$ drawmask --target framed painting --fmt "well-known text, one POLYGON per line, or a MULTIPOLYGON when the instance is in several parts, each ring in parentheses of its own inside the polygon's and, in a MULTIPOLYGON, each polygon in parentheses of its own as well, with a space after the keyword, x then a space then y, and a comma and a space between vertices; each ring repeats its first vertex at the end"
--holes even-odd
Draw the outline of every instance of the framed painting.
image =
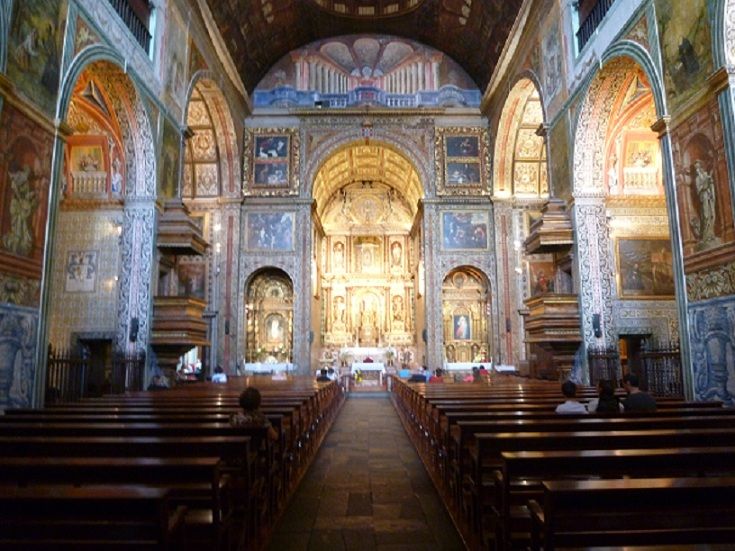
POLYGON ((178 294, 182 296, 191 296, 202 299, 206 299, 206 291, 207 271, 205 262, 188 262, 184 261, 177 264, 178 284, 178 294))
POLYGON ((487 134, 483 128, 438 128, 436 136, 436 177, 437 193, 441 195, 486 195, 490 192, 488 183, 487 172, 489 166, 487 134))
POLYGON ((68 254, 65 273, 65 291, 69 293, 85 293, 94 292, 96 288, 98 269, 98 251, 91 250, 89 251, 69 251, 68 254))
POLYGON ((84 136, 71 136, 67 138, 68 155, 67 157, 68 177, 72 193, 88 195, 106 195, 110 187, 110 179, 108 145, 106 136, 100 135, 86 135, 84 136))
POLYGON ((273 196, 298 195, 298 151, 299 143, 297 131, 294 129, 246 128, 244 150, 247 153, 243 169, 243 191, 244 195, 273 196))
POLYGON ((618 289, 620 298, 635 299, 650 298, 652 299, 671 298, 675 295, 674 286, 673 259, 670 240, 659 238, 618 238, 616 244, 616 254, 618 289))
POLYGON ((442 244, 443 250, 488 250, 488 235, 489 217, 487 212, 477 211, 447 211, 442 213, 441 222, 442 244))
POLYGON ((547 293, 554 293, 554 273, 555 269, 553 261, 534 261, 528 263, 529 271, 530 296, 536 296, 547 293))
POLYGON ((294 212, 247 212, 246 217, 247 245, 249 251, 294 251, 294 212))
POLYGON ((471 340, 471 321, 468 315, 464 314, 453 316, 453 334, 454 340, 471 340))

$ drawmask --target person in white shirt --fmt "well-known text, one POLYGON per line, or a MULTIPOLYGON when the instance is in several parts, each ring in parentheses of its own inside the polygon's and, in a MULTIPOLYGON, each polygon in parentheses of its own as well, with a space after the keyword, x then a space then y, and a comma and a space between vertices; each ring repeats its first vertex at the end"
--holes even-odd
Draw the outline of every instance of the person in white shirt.
POLYGON ((213 383, 227 383, 227 376, 224 372, 223 368, 219 365, 215 367, 214 372, 211 379, 213 383))
POLYGON ((588 412, 584 404, 580 403, 576 398, 576 384, 571 381, 566 381, 562 384, 561 388, 563 395, 568 399, 558 406, 555 411, 558 414, 587 414, 588 412))

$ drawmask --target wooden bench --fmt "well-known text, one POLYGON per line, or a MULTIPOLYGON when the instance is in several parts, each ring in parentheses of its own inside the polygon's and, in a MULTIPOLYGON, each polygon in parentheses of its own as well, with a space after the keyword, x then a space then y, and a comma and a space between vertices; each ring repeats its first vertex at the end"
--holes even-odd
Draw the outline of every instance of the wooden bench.
POLYGON ((184 542, 183 534, 185 507, 171 506, 168 489, 134 486, 91 486, 80 488, 69 486, 42 486, 20 487, 16 485, 0 485, 0 548, 9 550, 46 549, 106 549, 110 548, 178 550, 184 542))
POLYGON ((509 544, 518 539, 526 540, 530 538, 530 514, 525 504, 532 498, 542 502, 543 492, 542 481, 564 479, 641 477, 735 476, 735 446, 719 447, 643 449, 620 450, 536 451, 502 452, 502 470, 495 473, 492 523, 496 528, 497 541, 509 544))
POLYGON ((731 544, 735 541, 735 477, 718 477, 714 478, 664 478, 543 482, 543 506, 533 499, 529 504, 532 516, 532 549, 550 551, 558 547, 575 547, 641 545, 731 544))

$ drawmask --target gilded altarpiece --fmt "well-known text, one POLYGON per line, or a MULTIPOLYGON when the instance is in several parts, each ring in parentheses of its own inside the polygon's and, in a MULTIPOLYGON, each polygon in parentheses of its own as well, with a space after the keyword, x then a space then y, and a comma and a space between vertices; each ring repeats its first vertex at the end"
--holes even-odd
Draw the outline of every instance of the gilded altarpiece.
POLYGON ((287 276, 278 271, 266 271, 254 277, 248 289, 246 311, 247 315, 246 324, 246 361, 251 362, 290 362, 292 358, 293 312, 293 287, 287 276))
POLYGON ((445 278, 442 287, 442 325, 444 348, 444 357, 447 362, 468 362, 485 360, 488 355, 488 287, 482 275, 469 268, 463 268, 454 271, 445 278))

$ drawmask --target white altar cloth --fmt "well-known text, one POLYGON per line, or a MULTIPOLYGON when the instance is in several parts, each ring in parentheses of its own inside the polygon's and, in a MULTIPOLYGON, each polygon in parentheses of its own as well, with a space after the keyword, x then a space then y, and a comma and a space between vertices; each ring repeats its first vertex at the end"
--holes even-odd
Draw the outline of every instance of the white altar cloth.
POLYGON ((486 362, 482 363, 478 362, 454 362, 452 363, 445 363, 444 369, 448 371, 471 371, 473 367, 477 367, 482 366, 488 371, 494 368, 492 362, 486 362))
POLYGON ((245 363, 244 368, 246 372, 261 373, 268 373, 289 372, 294 369, 294 365, 291 363, 268 363, 258 362, 256 363, 245 363))
POLYGON ((380 371, 381 373, 385 373, 385 367, 383 363, 379 362, 371 362, 367 363, 359 362, 354 362, 351 366, 351 373, 355 373, 357 370, 364 371, 380 371))

